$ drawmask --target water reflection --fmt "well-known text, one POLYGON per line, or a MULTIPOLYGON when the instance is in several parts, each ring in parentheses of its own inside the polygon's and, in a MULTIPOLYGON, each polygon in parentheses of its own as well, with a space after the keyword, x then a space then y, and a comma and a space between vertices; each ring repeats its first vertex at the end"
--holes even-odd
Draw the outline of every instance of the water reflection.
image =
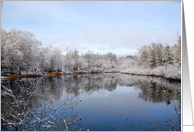
POLYGON ((77 97, 73 95, 69 95, 69 100, 61 99, 61 97, 63 94, 62 86, 60 82, 62 82, 62 78, 29 78, 25 79, 10 81, 6 82, 6 81, 2 82, 1 87, 2 88, 1 93, 2 93, 1 100, 2 101, 1 106, 1 122, 2 120, 1 129, 4 130, 29 130, 27 131, 36 130, 40 131, 51 130, 55 131, 58 130, 72 130, 83 129, 81 125, 83 121, 80 118, 80 113, 75 111, 75 107, 77 106, 79 102, 77 97))
MULTIPOLYGON (((131 118, 128 125, 133 124, 132 119, 142 119, 158 118, 159 113, 163 114, 168 113, 172 113, 172 109, 169 111, 167 107, 159 104, 164 103, 168 106, 177 99, 180 103, 181 89, 181 82, 171 82, 162 78, 138 76, 121 74, 108 74, 71 75, 68 75, 60 77, 53 77, 29 78, 23 79, 2 81, 1 102, 2 130, 70 130, 111 130, 111 128, 119 130, 133 130, 131 129, 126 129, 126 116, 130 116, 131 118), (117 122, 112 122, 113 118, 117 120, 117 122), (158 110, 153 112, 156 107, 158 110), (157 116, 153 115, 157 112, 157 116), (79 118, 83 115, 83 119, 79 118), (148 110, 149 107, 152 110, 148 110), (145 111, 149 111, 146 114, 145 111), (85 121, 85 119, 90 121, 85 121)), ((141 127, 146 126, 142 123, 140 128, 136 128, 136 130, 141 130, 141 127)))

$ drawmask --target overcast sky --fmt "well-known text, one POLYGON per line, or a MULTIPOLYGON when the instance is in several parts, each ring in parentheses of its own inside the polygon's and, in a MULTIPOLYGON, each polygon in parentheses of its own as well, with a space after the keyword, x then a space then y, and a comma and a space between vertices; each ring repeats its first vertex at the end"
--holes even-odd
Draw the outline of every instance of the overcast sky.
POLYGON ((95 53, 105 54, 111 52, 119 56, 134 55, 137 53, 137 49, 146 44, 147 45, 151 44, 152 42, 173 45, 177 42, 177 30, 181 35, 181 2, 165 1, 99 1, 43 1, 8 1, 1 3, 1 28, 9 32, 13 27, 23 31, 29 31, 33 33, 39 41, 41 41, 44 47, 52 43, 52 47, 59 47, 65 54, 67 47, 72 50, 75 49, 83 53, 89 50, 95 53))

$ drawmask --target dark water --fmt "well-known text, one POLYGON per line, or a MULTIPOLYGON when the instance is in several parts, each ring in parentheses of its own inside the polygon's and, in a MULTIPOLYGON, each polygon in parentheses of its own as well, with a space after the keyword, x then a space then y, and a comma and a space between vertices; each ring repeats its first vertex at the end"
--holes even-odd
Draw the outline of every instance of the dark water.
POLYGON ((181 125, 180 118, 181 83, 179 82, 171 82, 162 78, 118 74, 108 74, 76 75, 68 75, 60 77, 54 77, 28 78, 9 81, 2 81, 1 92, 1 130, 54 130, 73 130, 108 131, 113 130, 126 131, 165 130, 181 130, 180 125, 181 125))

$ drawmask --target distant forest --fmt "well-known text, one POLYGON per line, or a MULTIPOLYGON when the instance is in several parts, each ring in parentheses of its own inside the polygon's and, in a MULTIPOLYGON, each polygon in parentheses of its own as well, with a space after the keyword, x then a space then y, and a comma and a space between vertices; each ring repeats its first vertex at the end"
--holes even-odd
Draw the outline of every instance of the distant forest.
POLYGON ((46 47, 42 47, 42 43, 36 39, 33 33, 22 31, 14 28, 8 32, 2 29, 1 30, 1 74, 11 75, 15 74, 17 75, 42 74, 46 72, 60 72, 69 73, 75 71, 84 71, 89 73, 94 72, 117 72, 133 74, 156 74, 160 75, 166 76, 167 73, 165 73, 164 70, 168 71, 173 69, 174 73, 171 74, 170 77, 179 78, 181 70, 181 36, 177 34, 177 42, 174 46, 170 46, 167 44, 164 45, 160 43, 152 43, 149 45, 145 45, 138 49, 137 55, 128 55, 125 57, 117 57, 114 53, 100 54, 89 51, 86 53, 82 53, 76 50, 68 50, 67 48, 66 54, 62 54, 62 51, 58 48, 52 48, 52 45, 46 47), (144 71, 154 71, 153 73, 149 73, 144 71), (163 71, 162 73, 157 73, 160 71, 163 71), (179 75, 173 75, 177 73, 179 75))

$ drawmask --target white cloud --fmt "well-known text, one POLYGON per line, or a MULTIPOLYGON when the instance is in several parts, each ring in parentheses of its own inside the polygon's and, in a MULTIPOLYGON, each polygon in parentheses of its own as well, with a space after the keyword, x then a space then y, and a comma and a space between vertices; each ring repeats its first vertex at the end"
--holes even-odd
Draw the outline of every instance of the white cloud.
POLYGON ((12 2, 7 1, 4 5, 4 9, 2 15, 2 28, 6 30, 11 27, 11 28, 15 27, 20 29, 20 30, 32 32, 42 42, 44 47, 52 43, 54 47, 59 47, 64 53, 68 46, 72 49, 76 49, 82 52, 85 52, 89 50, 95 53, 100 52, 98 53, 104 54, 108 52, 112 52, 119 55, 135 54, 138 48, 146 44, 148 45, 153 42, 157 43, 157 42, 165 44, 166 42, 170 45, 174 45, 176 42, 176 34, 177 28, 180 34, 180 27, 179 14, 180 8, 177 4, 166 2, 94 2, 56 2, 50 1, 44 2, 40 1, 38 2, 34 1, 26 2, 12 2))
POLYGON ((99 52, 103 54, 108 52, 112 52, 119 55, 124 54, 135 54, 135 50, 136 52, 138 47, 139 48, 144 45, 148 45, 154 42, 155 43, 159 43, 173 45, 177 42, 176 34, 176 30, 171 30, 167 27, 160 31, 149 31, 145 30, 150 28, 148 27, 151 27, 151 24, 144 24, 144 23, 139 25, 133 26, 120 26, 108 27, 102 28, 98 30, 89 30, 85 31, 75 34, 68 35, 57 37, 50 37, 48 38, 44 37, 37 38, 44 43, 42 44, 44 45, 49 44, 52 42, 54 46, 59 47, 60 47, 61 50, 65 51, 66 47, 70 45, 70 49, 77 49, 78 51, 85 52, 89 50, 94 52, 95 53, 99 52))

